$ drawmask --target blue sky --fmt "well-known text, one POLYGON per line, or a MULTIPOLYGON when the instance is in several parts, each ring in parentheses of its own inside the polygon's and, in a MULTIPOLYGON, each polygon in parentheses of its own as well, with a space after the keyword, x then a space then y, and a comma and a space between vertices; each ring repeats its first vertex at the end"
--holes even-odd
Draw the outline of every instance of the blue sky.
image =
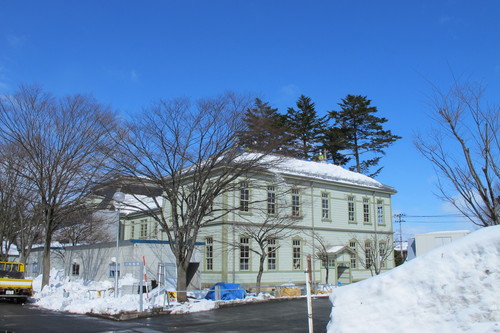
MULTIPOLYGON (((430 0, 410 1, 235 1, 22 1, 0 0, 0 93, 13 92, 19 83, 37 83, 56 95, 79 93, 92 94, 100 101, 123 113, 133 114, 160 98, 188 97, 197 98, 212 96, 229 90, 239 93, 257 95, 284 113, 303 94, 312 98, 320 114, 338 108, 337 103, 348 94, 366 95, 378 109, 380 115, 389 119, 386 127, 405 138, 389 149, 382 163, 385 167, 378 180, 399 190, 393 198, 393 212, 416 216, 446 215, 451 213, 434 194, 436 177, 431 165, 419 155, 412 143, 415 133, 430 127, 428 99, 432 83, 444 89, 450 85, 453 76, 482 82, 487 88, 487 96, 492 103, 498 103, 500 80, 500 1, 435 1, 430 0)), ((403 227, 404 238, 414 233, 438 230, 472 229, 472 225, 447 216, 441 218, 407 217, 403 227)))

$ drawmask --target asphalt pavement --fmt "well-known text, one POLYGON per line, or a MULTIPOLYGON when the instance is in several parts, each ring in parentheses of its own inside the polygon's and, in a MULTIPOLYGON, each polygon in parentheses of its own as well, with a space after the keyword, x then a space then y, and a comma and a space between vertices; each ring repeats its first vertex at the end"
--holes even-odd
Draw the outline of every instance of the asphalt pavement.
MULTIPOLYGON (((7 302, 0 302, 0 332, 18 333, 43 332, 57 333, 61 332, 76 333, 125 333, 190 332, 229 332, 233 333, 254 332, 308 332, 307 304, 305 299, 290 300, 232 306, 210 311, 178 315, 168 315, 125 321, 116 321, 95 317, 44 310, 29 304, 24 305, 7 302)), ((314 333, 325 333, 331 310, 331 304, 328 298, 314 298, 313 304, 314 333)))

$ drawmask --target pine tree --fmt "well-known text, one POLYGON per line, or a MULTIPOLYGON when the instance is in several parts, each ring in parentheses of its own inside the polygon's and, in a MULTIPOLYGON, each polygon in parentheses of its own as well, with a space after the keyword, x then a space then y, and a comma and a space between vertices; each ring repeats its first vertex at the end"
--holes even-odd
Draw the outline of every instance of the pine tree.
POLYGON ((342 111, 333 111, 329 112, 329 117, 335 121, 335 127, 341 130, 345 136, 345 149, 348 153, 346 155, 354 157, 354 164, 350 169, 373 177, 380 173, 382 167, 371 173, 370 168, 378 166, 380 159, 385 153, 384 149, 388 147, 401 137, 392 134, 390 130, 384 130, 382 126, 388 120, 385 118, 380 118, 375 115, 378 111, 376 107, 371 105, 371 101, 366 96, 354 95, 348 95, 339 105, 342 111), (362 156, 368 156, 364 160, 362 156))
POLYGON ((315 105, 311 100, 311 98, 301 95, 296 103, 297 109, 292 108, 288 108, 286 116, 286 123, 295 143, 298 147, 295 156, 299 158, 308 159, 313 159, 320 154, 320 149, 318 145, 320 141, 320 136, 326 123, 326 119, 318 117, 315 109, 315 105))
POLYGON ((262 151, 261 150, 271 151, 277 153, 286 154, 290 139, 290 135, 286 132, 285 121, 285 116, 278 113, 278 109, 270 107, 268 102, 264 102, 256 97, 253 108, 247 109, 243 117, 246 126, 246 130, 239 132, 239 142, 242 147, 252 150, 262 151))

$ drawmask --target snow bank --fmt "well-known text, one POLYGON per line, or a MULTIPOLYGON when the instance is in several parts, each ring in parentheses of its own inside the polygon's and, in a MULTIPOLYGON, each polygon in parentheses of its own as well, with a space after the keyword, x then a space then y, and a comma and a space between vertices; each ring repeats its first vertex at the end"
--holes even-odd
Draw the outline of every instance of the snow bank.
POLYGON ((500 332, 500 225, 482 229, 445 246, 438 248, 395 269, 379 276, 348 286, 336 289, 331 296, 333 307, 328 328, 328 333, 360 332, 500 332))
MULTIPOLYGON (((41 290, 42 279, 41 275, 35 278, 33 282, 35 305, 47 309, 66 312, 84 314, 90 313, 112 315, 127 312, 134 312, 140 310, 140 295, 136 294, 123 295, 115 299, 113 291, 115 284, 111 281, 104 281, 100 282, 90 281, 85 281, 81 279, 71 280, 65 276, 63 271, 52 269, 50 275, 50 283, 41 290)), ((264 301, 272 297, 268 294, 262 293, 257 296, 251 296, 244 299, 228 301, 215 301, 191 299, 187 303, 171 302, 168 308, 172 314, 179 314, 195 312, 207 311, 218 308, 223 304, 228 303, 248 303, 264 301)), ((152 297, 147 297, 145 293, 143 296, 143 310, 154 307, 162 306, 167 303, 163 295, 155 298, 155 303, 152 305, 152 297)), ((119 280, 120 287, 137 285, 139 281, 128 274, 119 280)))

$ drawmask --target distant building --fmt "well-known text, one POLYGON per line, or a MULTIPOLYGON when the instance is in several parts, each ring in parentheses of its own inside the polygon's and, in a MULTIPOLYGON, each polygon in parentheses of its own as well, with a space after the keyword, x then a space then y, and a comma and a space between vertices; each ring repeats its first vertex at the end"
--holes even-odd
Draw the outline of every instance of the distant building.
POLYGON ((434 232, 422 234, 416 234, 415 237, 408 240, 408 249, 407 260, 410 260, 418 256, 420 256, 438 247, 445 245, 465 236, 471 232, 463 229, 462 231, 448 231, 434 232))

